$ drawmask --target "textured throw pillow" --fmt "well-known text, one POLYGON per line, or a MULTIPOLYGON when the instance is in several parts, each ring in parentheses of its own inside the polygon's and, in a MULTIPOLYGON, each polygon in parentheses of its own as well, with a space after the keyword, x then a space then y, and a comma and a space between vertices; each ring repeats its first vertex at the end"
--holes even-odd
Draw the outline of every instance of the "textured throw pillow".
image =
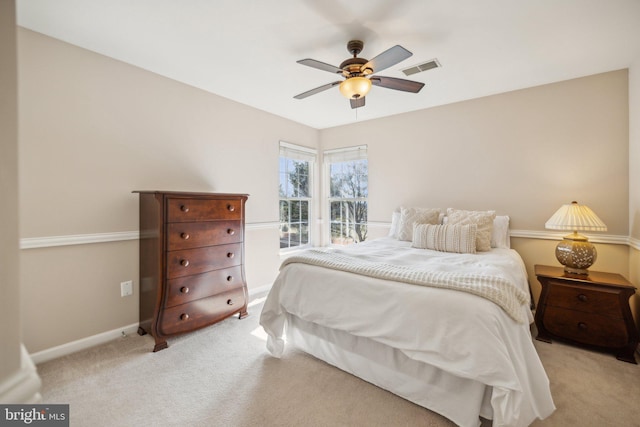
POLYGON ((415 224, 413 236, 412 247, 439 251, 461 253, 476 253, 477 224, 453 225, 449 224, 443 225, 415 224))
POLYGON ((491 248, 491 239, 493 228, 493 223, 496 216, 495 211, 471 211, 448 208, 447 211, 448 224, 459 224, 463 225, 468 224, 477 224, 476 251, 489 251, 491 248))
POLYGON ((496 216, 493 223, 493 229, 491 239, 491 248, 510 248, 510 244, 509 223, 510 219, 509 216, 496 216))
POLYGON ((440 209, 434 208, 401 208, 399 228, 398 231, 398 239, 404 241, 412 241, 413 235, 413 229, 414 223, 423 224, 438 224, 440 212, 440 209))

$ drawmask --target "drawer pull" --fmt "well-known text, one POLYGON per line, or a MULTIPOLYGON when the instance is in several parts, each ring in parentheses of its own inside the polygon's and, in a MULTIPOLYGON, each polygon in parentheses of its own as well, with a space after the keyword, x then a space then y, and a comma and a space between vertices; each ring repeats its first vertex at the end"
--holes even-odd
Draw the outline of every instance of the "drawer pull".
POLYGON ((181 211, 187 213, 185 212, 189 212, 189 207, 185 205, 181 205, 180 208, 181 211))
POLYGON ((189 293, 190 289, 187 287, 182 287, 180 290, 181 293, 185 294, 189 293))
POLYGON ((587 296, 583 294, 579 294, 577 297, 579 301, 583 302, 587 302, 588 298, 587 296))
POLYGON ((233 276, 227 276, 226 280, 229 282, 231 282, 233 280, 233 276))
POLYGON ((230 306, 234 304, 234 303, 232 299, 228 299, 227 301, 227 305, 231 305, 230 306))
POLYGON ((189 315, 187 313, 183 313, 182 315, 181 313, 180 319, 184 321, 189 319, 189 315))
POLYGON ((235 254, 233 252, 229 252, 228 254, 227 252, 227 257, 230 258, 234 258, 235 254))
POLYGON ((587 328, 587 327, 586 323, 582 322, 579 322, 578 324, 578 328, 581 330, 586 330, 587 328))
POLYGON ((190 264, 188 260, 184 259, 180 261, 180 265, 182 265, 184 267, 190 266, 188 265, 190 264))
POLYGON ((231 212, 235 211, 235 206, 234 206, 230 204, 227 207, 227 209, 231 212))
POLYGON ((188 233, 184 233, 184 232, 180 234, 180 237, 185 240, 187 240, 191 237, 190 236, 188 233))
POLYGON ((235 230, 231 229, 228 229, 227 232, 229 235, 233 235, 235 234, 235 230))

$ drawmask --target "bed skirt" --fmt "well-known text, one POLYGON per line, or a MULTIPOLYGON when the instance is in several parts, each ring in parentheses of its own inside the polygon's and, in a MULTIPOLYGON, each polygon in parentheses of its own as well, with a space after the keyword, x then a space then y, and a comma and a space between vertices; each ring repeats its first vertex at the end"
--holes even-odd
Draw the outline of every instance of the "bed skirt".
POLYGON ((291 314, 287 314, 287 342, 305 352, 338 368, 403 398, 439 414, 464 427, 479 427, 481 417, 491 419, 493 412, 491 405, 492 387, 473 380, 455 376, 435 367, 409 358, 399 350, 364 337, 354 336, 345 332, 324 327, 301 319, 291 314))

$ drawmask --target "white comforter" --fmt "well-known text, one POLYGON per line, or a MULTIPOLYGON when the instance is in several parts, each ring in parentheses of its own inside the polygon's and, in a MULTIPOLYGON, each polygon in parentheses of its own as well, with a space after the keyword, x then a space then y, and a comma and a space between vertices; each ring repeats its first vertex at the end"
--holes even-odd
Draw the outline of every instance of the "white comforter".
MULTIPOLYGON (((400 350, 411 359, 429 364, 457 376, 474 380, 492 387, 491 402, 494 426, 527 426, 536 418, 544 418, 555 410, 550 393, 548 379, 533 345, 528 324, 515 322, 495 303, 470 293, 383 280, 306 264, 292 263, 283 267, 265 302, 260 321, 268 336, 267 349, 277 358, 283 353, 286 313, 316 324, 370 339, 400 350)), ((410 243, 384 238, 348 247, 347 251, 360 253, 365 259, 400 265, 418 264, 423 268, 444 271, 494 274, 507 279, 528 293, 528 282, 523 262, 515 251, 508 249, 493 249, 489 252, 468 255, 454 254, 411 248, 410 243)), ((528 304, 522 304, 523 315, 532 321, 528 304)))

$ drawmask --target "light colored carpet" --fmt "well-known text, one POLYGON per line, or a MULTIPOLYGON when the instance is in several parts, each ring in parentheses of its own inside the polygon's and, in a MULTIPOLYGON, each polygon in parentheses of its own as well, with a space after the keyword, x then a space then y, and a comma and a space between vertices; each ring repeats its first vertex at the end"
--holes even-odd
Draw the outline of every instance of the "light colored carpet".
MULTIPOLYGON (((169 348, 152 354, 153 339, 148 336, 131 335, 103 345, 38 365, 38 370, 43 382, 43 403, 69 403, 71 426, 315 426, 454 426, 451 422, 436 414, 365 382, 290 347, 281 360, 273 358, 267 353, 258 322, 261 304, 250 307, 250 316, 242 321, 234 317, 210 327, 169 340, 169 348)), ((554 400, 558 409, 548 420, 534 422, 534 426, 640 426, 640 366, 617 361, 613 356, 591 352, 556 343, 551 345, 535 342, 551 381, 554 400)))

